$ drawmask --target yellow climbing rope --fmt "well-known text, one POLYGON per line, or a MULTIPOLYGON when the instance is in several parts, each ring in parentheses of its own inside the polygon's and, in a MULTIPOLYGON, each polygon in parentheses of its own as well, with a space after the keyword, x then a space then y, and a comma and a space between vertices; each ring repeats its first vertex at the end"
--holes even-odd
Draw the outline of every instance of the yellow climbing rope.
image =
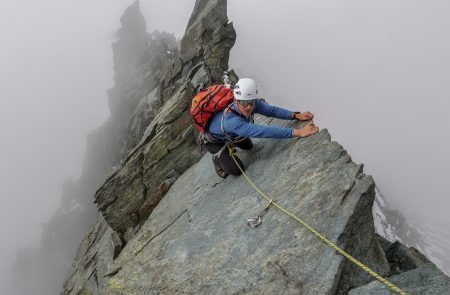
POLYGON ((325 243, 345 257, 365 271, 371 275, 379 281, 395 292, 402 295, 407 293, 396 286, 362 263, 339 247, 333 243, 297 216, 292 213, 288 210, 284 208, 274 201, 261 191, 247 175, 243 170, 237 161, 235 157, 235 151, 228 145, 227 145, 230 155, 243 175, 249 183, 257 192, 274 206, 301 224, 325 243))

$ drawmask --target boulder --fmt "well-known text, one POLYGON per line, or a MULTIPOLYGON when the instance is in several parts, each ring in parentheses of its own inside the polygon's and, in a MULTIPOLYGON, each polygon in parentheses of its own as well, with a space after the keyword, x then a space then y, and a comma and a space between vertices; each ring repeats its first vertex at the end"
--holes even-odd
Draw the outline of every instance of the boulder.
MULTIPOLYGON (((387 279, 408 294, 447 294, 450 289, 450 279, 443 273, 427 258, 415 248, 406 246, 397 241, 392 243, 385 239, 379 236, 378 238, 384 250, 389 263, 391 270, 387 279)), ((388 292, 388 288, 384 285, 377 281, 352 290, 349 294, 353 295, 358 294, 383 294, 388 292)))
MULTIPOLYGON (((450 279, 434 265, 430 263, 421 265, 417 268, 398 275, 395 275, 388 278, 391 282, 400 288, 408 294, 413 294, 417 295, 421 294, 432 295, 436 295, 449 294, 450 286, 450 279)), ((368 295, 389 294, 388 288, 376 280, 368 285, 351 290, 348 294, 351 295, 368 295)))
POLYGON ((412 247, 408 247, 402 244, 398 241, 396 241, 388 248, 386 252, 386 256, 391 266, 391 270, 392 274, 397 274, 411 270, 416 268, 422 265, 430 262, 425 256, 416 249, 412 247))

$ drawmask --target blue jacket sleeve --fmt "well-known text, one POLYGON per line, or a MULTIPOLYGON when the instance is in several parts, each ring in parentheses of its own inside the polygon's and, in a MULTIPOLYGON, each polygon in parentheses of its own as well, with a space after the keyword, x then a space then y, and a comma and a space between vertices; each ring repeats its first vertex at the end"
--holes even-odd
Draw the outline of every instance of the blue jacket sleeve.
POLYGON ((287 120, 292 119, 292 114, 293 112, 282 108, 270 105, 267 103, 261 100, 257 100, 254 111, 256 113, 264 115, 264 116, 287 120))
POLYGON ((237 116, 229 116, 224 122, 224 129, 226 133, 235 136, 239 136, 255 138, 275 138, 279 139, 284 138, 293 138, 293 128, 285 128, 270 126, 260 125, 248 122, 241 117, 237 116))

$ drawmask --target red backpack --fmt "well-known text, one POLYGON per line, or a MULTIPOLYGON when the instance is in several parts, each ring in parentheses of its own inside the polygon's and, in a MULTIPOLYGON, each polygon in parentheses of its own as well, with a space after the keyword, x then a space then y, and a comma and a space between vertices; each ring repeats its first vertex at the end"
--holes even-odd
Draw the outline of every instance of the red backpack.
POLYGON ((232 89, 228 88, 223 85, 213 85, 195 95, 192 101, 190 112, 193 117, 196 128, 201 132, 204 133, 206 132, 212 115, 223 110, 232 102, 234 97, 232 89))

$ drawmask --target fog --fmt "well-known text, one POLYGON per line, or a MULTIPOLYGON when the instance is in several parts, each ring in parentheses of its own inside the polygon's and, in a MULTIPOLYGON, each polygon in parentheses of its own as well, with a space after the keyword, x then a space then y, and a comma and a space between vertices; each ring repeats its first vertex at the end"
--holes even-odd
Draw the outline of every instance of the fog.
POLYGON ((238 34, 237 43, 232 53, 232 66, 245 75, 254 75, 263 87, 263 95, 283 105, 303 111, 310 110, 316 114, 315 122, 323 128, 328 128, 334 138, 347 148, 355 161, 366 164, 366 171, 374 176, 378 185, 394 206, 400 208, 410 217, 421 217, 445 224, 450 221, 448 213, 449 203, 446 182, 450 173, 450 135, 450 122, 446 117, 449 107, 450 79, 450 20, 447 16, 450 11, 450 4, 442 1, 423 2, 419 1, 254 1, 247 0, 230 7, 230 18, 234 19, 238 34), (243 18, 245 25, 238 22, 243 18))
MULTIPOLYGON (((334 139, 340 142, 358 163, 364 163, 366 173, 371 174, 391 205, 399 209, 409 218, 430 224, 447 233, 449 201, 447 197, 446 182, 450 173, 450 159, 447 152, 450 148, 450 124, 445 115, 449 106, 450 48, 449 3, 442 1, 370 1, 364 0, 330 1, 229 0, 229 15, 237 32, 237 42, 232 50, 231 65, 240 76, 251 76, 258 80, 263 96, 277 104, 301 111, 310 110, 316 114, 315 122, 321 127, 329 129, 334 139)), ((67 177, 79 178, 87 134, 102 123, 109 115, 106 92, 113 84, 111 43, 123 12, 133 1, 76 1, 62 0, 22 1, 2 0, 0 12, 0 78, 1 208, 0 221, 4 229, 0 250, 2 286, 9 286, 9 273, 18 247, 38 247, 42 223, 46 222, 59 205, 62 183, 67 177)), ((195 1, 141 0, 141 9, 147 20, 148 31, 165 30, 181 38, 195 1)))
MULTIPOLYGON (((14 262, 17 248, 38 247, 40 243, 41 223, 47 222, 60 203, 62 182, 68 178, 77 179, 80 175, 87 134, 102 124, 109 115, 106 89, 113 87, 113 75, 111 43, 115 40, 115 33, 120 26, 120 18, 126 7, 134 2, 121 0, 80 1, 66 0, 18 1, 2 0, 0 11, 0 34, 1 38, 0 55, 0 139, 1 146, 0 161, 1 208, 0 223, 3 228, 0 250, 0 282, 3 294, 12 294, 10 287, 10 271, 14 262)), ((193 7, 193 1, 148 1, 141 2, 141 8, 147 19, 148 30, 166 30, 181 37, 193 7)))
MULTIPOLYGON (((379 1, 357 0, 335 1, 327 0, 311 1, 233 0, 230 6, 229 16, 234 22, 238 38, 231 57, 231 64, 241 76, 254 76, 262 87, 262 94, 272 102, 301 111, 310 110, 316 115, 315 123, 331 132, 332 137, 345 147, 356 163, 365 163, 365 173, 372 175, 391 207, 399 209, 414 224, 424 224, 446 244, 439 245, 447 254, 450 249, 450 234, 448 230, 450 201, 448 197, 447 181, 450 174, 450 122, 447 115, 450 104, 450 38, 449 2, 440 1, 379 1)), ((450 264, 442 265, 450 274, 450 264)))

